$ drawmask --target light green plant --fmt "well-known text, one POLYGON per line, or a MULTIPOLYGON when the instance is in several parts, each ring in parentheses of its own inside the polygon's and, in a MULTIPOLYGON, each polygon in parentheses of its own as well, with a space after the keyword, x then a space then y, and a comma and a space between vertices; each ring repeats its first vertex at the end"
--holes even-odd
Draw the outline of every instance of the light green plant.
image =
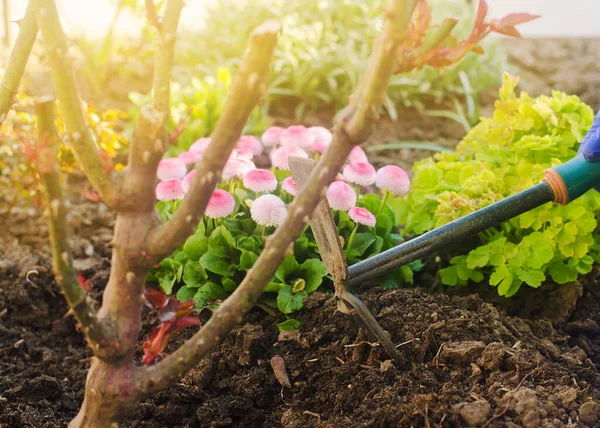
MULTIPOLYGON (((551 96, 531 97, 523 92, 518 98, 514 90, 519 80, 506 74, 493 117, 482 119, 457 146, 456 153, 440 153, 415 164, 413 186, 405 207, 406 232, 422 233, 447 223, 525 189, 541 181, 545 170, 572 158, 593 120, 593 111, 577 97, 554 91, 551 96)), ((597 227, 595 213, 600 207, 600 198, 593 190, 566 206, 548 203, 477 236, 481 245, 466 254, 452 258, 449 266, 440 271, 442 283, 449 285, 463 285, 470 281, 480 282, 487 278, 491 286, 498 286, 498 294, 509 297, 515 294, 523 283, 536 288, 548 279, 560 284, 575 280, 578 275, 590 272, 598 250, 593 234, 597 227)))

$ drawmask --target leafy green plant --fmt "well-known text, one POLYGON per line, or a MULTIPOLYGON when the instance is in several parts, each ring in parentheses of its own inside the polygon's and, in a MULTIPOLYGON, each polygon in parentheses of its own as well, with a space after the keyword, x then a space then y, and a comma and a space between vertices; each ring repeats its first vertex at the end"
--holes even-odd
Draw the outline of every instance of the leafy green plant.
MULTIPOLYGON (((323 0, 309 0, 301 2, 282 0, 221 0, 208 7, 205 28, 199 35, 189 36, 182 41, 184 52, 177 60, 183 64, 196 64, 198 56, 202 58, 201 72, 225 65, 235 67, 244 47, 244 41, 253 27, 267 18, 278 18, 284 22, 284 30, 275 54, 273 72, 271 76, 266 103, 273 111, 280 112, 294 108, 298 120, 308 111, 317 112, 324 108, 338 109, 345 104, 366 64, 371 44, 377 35, 382 23, 380 12, 386 2, 379 0, 366 2, 323 0), (232 11, 240 11, 236 20, 230 20, 232 11)), ((487 54, 482 58, 472 55, 465 56, 458 64, 442 69, 428 66, 391 77, 385 105, 391 117, 396 119, 396 106, 416 106, 422 108, 423 97, 439 102, 451 95, 465 95, 464 74, 471 83, 470 95, 498 83, 502 70, 506 68, 506 58, 494 38, 480 43, 487 54)), ((439 23, 448 16, 460 17, 459 22, 452 34, 459 39, 468 35, 475 17, 475 8, 465 7, 464 0, 429 0, 434 22, 439 23)))
MULTIPOLYGON (((221 67, 216 70, 216 76, 206 76, 202 78, 193 78, 188 85, 173 83, 171 87, 171 115, 168 125, 168 130, 171 134, 172 145, 166 156, 172 156, 187 150, 197 139, 211 135, 222 112, 232 79, 231 70, 221 67)), ((245 134, 259 135, 270 125, 264 110, 259 106, 253 110, 244 129, 245 134)), ((132 110, 133 122, 135 122, 135 116, 140 107, 149 103, 152 98, 151 94, 142 94, 133 92, 128 95, 130 99, 137 108, 132 110)))
MULTIPOLYGON (((269 170, 257 170, 250 164, 248 171, 231 176, 225 166, 225 177, 217 187, 224 198, 231 198, 231 207, 224 212, 212 215, 209 209, 195 232, 178 251, 161 262, 149 275, 150 280, 158 283, 166 294, 172 294, 176 286, 180 286, 176 295, 179 300, 193 299, 199 308, 208 307, 213 308, 237 288, 260 255, 276 225, 263 224, 264 220, 253 211, 258 200, 265 198, 250 181, 253 175, 269 177, 274 181, 268 196, 274 201, 292 202, 295 186, 287 167, 287 151, 291 149, 289 137, 284 147, 278 142, 270 148, 274 166, 269 170)), ((361 185, 336 183, 346 194, 340 195, 350 199, 342 205, 331 195, 335 223, 349 264, 353 264, 394 246, 403 239, 397 232, 399 219, 395 209, 402 199, 384 191, 383 198, 375 193, 361 193, 361 185), (373 225, 361 224, 351 212, 354 206, 367 210, 368 215, 373 215, 373 225)), ((267 286, 258 306, 271 313, 290 314, 302 308, 305 297, 330 281, 311 230, 307 226, 299 237, 267 286)), ((389 274, 381 283, 385 286, 396 286, 401 283, 412 283, 414 270, 420 270, 420 263, 414 263, 389 274)), ((159 199, 158 210, 165 220, 170 218, 177 209, 183 193, 164 197, 160 183, 157 192, 159 199)), ((330 142, 331 134, 325 128, 308 128, 292 126, 288 130, 297 130, 315 144, 316 140, 313 131, 324 137, 323 144, 330 142)), ((362 150, 356 148, 348 163, 353 165, 360 160, 371 171, 367 183, 375 183, 375 171, 362 150)), ((321 154, 300 137, 293 149, 293 155, 306 156, 308 151, 317 160, 321 154)), ((171 178, 160 182, 165 184, 176 183, 181 178, 171 178)), ((234 155, 228 165, 235 167, 237 159, 234 155)), ((200 150, 203 139, 191 149, 200 150)), ((344 170, 346 179, 357 179, 344 170)), ((291 328, 291 322, 281 328, 291 328)), ((269 141, 266 133, 262 141, 269 141)), ((404 179, 408 189, 408 175, 404 179)))
MULTIPOLYGON (((493 116, 481 120, 458 145, 455 153, 439 153, 414 165, 415 175, 411 192, 404 208, 405 232, 419 234, 449 222, 527 188, 541 181, 545 170, 575 157, 579 145, 593 121, 593 111, 577 97, 554 91, 551 96, 531 97, 523 92, 517 97, 514 90, 519 80, 505 73, 493 116)), ((592 191, 568 205, 546 204, 479 235, 481 245, 466 254, 452 258, 449 266, 440 271, 442 283, 449 285, 463 285, 470 281, 480 282, 488 277, 491 286, 497 286, 499 294, 507 297, 515 294, 523 283, 536 288, 549 278, 560 284, 575 280, 578 275, 590 272, 599 251, 594 239, 597 222, 594 214, 600 207, 600 198, 592 191)))

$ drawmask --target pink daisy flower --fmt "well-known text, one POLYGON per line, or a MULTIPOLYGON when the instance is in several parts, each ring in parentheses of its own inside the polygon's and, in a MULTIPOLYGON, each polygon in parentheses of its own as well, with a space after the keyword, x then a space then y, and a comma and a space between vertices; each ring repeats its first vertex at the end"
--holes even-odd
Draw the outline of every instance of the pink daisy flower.
POLYGON ((207 148, 211 141, 211 138, 207 137, 204 137, 197 140, 190 146, 189 151, 195 152, 201 154, 205 153, 204 152, 207 148))
POLYGON ((333 209, 343 211, 348 211, 356 205, 357 197, 356 193, 352 187, 343 181, 335 181, 329 185, 326 194, 329 204, 333 209))
POLYGON ((184 193, 187 193, 191 187, 192 182, 194 178, 197 173, 197 169, 195 169, 191 171, 183 178, 182 183, 182 188, 184 193))
POLYGON ((365 208, 359 207, 353 207, 347 212, 351 220, 358 224, 365 225, 370 227, 374 227, 376 223, 376 219, 374 215, 370 211, 365 208))
POLYGON ((180 154, 179 153, 178 159, 182 160, 186 166, 192 165, 197 163, 201 161, 203 155, 197 152, 187 151, 189 152, 184 152, 180 154))
POLYGON ((376 179, 375 181, 376 185, 379 189, 388 191, 393 194, 400 196, 404 196, 408 193, 410 186, 410 180, 406 171, 399 167, 392 165, 388 165, 379 169, 376 174, 376 179))
POLYGON ((278 148, 271 152, 271 161, 274 166, 279 169, 284 170, 290 170, 288 162, 288 158, 292 156, 304 158, 308 158, 308 154, 303 150, 296 146, 283 146, 278 148))
POLYGON ((268 170, 260 169, 256 169, 247 172, 243 177, 243 185, 247 188, 257 193, 262 192, 270 192, 276 189, 278 183, 276 178, 274 174, 268 170))
POLYGON ((351 151, 348 158, 348 161, 350 164, 355 163, 364 163, 368 162, 368 158, 367 158, 366 154, 362 148, 358 146, 355 146, 351 151))
POLYGON ((278 226, 282 224, 286 217, 287 211, 285 204, 279 197, 271 194, 267 194, 259 197, 255 200, 253 202, 250 208, 251 218, 258 224, 264 226, 278 226))
POLYGON ((294 146, 304 150, 308 150, 311 146, 315 139, 314 135, 305 127, 301 125, 294 126, 290 126, 281 133, 280 142, 282 146, 290 147, 294 146))
POLYGON ((276 126, 272 126, 266 130, 263 134, 261 138, 263 144, 268 147, 272 147, 276 146, 280 144, 280 138, 282 133, 285 129, 281 127, 276 126))
POLYGON ((231 214, 235 207, 235 201, 232 195, 228 192, 224 190, 220 189, 216 189, 213 193, 210 199, 206 208, 205 215, 211 218, 216 218, 225 217, 231 214))
POLYGON ((159 182, 156 187, 156 198, 161 201, 168 200, 182 199, 184 196, 184 192, 182 186, 182 180, 178 178, 169 178, 171 179, 166 179, 159 182))
POLYGON ((307 130, 313 135, 314 140, 311 146, 311 150, 320 153, 324 153, 331 143, 332 139, 332 133, 326 128, 319 126, 313 126, 307 130))
POLYGON ((185 163, 181 159, 175 158, 168 158, 160 161, 157 168, 157 177, 161 180, 165 180, 173 178, 177 178, 182 179, 187 173, 187 168, 185 163))
POLYGON ((343 171, 343 176, 347 181, 363 186, 369 186, 375 182, 376 174, 375 168, 371 164, 367 162, 359 162, 357 163, 353 163, 346 166, 343 171))
POLYGON ((222 173, 222 177, 224 180, 228 180, 234 177, 242 178, 246 173, 252 170, 256 169, 255 164, 251 161, 245 158, 230 158, 224 168, 222 173))
POLYGON ((248 148, 239 148, 239 147, 233 149, 229 158, 229 159, 236 158, 242 158, 250 160, 254 157, 253 152, 248 148))
POLYGON ((298 194, 296 183, 293 177, 286 177, 282 182, 281 186, 284 191, 293 196, 297 196, 297 192, 298 194))
POLYGON ((240 137, 237 144, 237 148, 250 150, 254 156, 259 156, 263 151, 263 147, 260 141, 255 137, 251 135, 245 135, 240 137))

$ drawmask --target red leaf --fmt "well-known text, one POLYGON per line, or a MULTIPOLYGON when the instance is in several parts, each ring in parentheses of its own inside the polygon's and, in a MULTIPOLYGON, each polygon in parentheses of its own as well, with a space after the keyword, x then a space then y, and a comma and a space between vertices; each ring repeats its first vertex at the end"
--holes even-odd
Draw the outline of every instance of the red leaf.
POLYGON ((143 294, 148 303, 154 308, 158 308, 158 309, 162 308, 166 306, 169 300, 168 296, 167 296, 162 292, 156 289, 152 288, 145 289, 143 294))
POLYGON ((501 19, 500 22, 502 26, 514 26, 522 24, 540 18, 540 15, 533 15, 526 13, 514 13, 506 16, 501 19))
POLYGON ((177 319, 173 324, 169 331, 172 333, 178 330, 183 329, 190 326, 198 325, 200 324, 200 320, 194 317, 193 317, 185 316, 187 317, 182 317, 177 319))
POLYGON ((488 12, 488 6, 485 0, 480 0, 478 7, 476 18, 474 22, 474 28, 477 28, 483 25, 484 20, 488 12))
POLYGON ((103 167, 106 173, 108 173, 112 172, 113 168, 110 155, 105 151, 103 150, 99 150, 99 154, 101 158, 103 163, 103 167))
POLYGON ((79 283, 82 289, 87 293, 89 289, 90 280, 89 279, 87 280, 80 274, 77 275, 79 283))
POLYGON ((87 186, 88 185, 85 185, 83 191, 83 193, 86 198, 87 199, 91 201, 97 202, 100 201, 100 197, 99 195, 95 193, 90 191, 87 186))
POLYGON ((520 32, 513 26, 506 26, 502 25, 500 21, 494 19, 489 23, 491 31, 508 36, 517 38, 521 38, 520 32))

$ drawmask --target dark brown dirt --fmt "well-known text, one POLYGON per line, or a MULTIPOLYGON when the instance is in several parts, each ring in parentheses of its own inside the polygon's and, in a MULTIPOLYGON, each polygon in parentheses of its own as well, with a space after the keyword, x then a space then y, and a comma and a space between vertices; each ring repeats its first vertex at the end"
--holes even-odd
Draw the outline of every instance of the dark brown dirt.
MULTIPOLYGON (((353 426, 384 427, 430 426, 547 427, 600 426, 600 296, 596 271, 577 284, 529 291, 508 303, 492 297, 494 289, 454 290, 451 294, 426 292, 435 287, 435 267, 417 277, 417 289, 364 289, 359 294, 400 348, 408 362, 397 368, 379 350, 366 343, 352 319, 335 311, 335 304, 328 294, 314 293, 297 316, 303 323, 301 332, 279 333, 273 319, 257 309, 249 314, 242 325, 230 334, 220 347, 176 385, 140 405, 123 427, 195 427, 214 426, 256 427, 353 426), (268 361, 276 354, 284 359, 292 388, 281 388, 268 361)), ((67 308, 51 275, 44 220, 24 213, 0 221, 0 428, 27 427, 64 427, 76 413, 81 402, 89 353, 71 318, 65 316, 67 308)), ((527 42, 517 42, 521 53, 511 54, 511 61, 532 72, 534 77, 523 77, 523 86, 533 94, 548 93, 550 87, 580 95, 595 108, 600 107, 597 90, 598 63, 593 61, 593 41, 527 42), (552 46, 562 48, 560 55, 552 46)), ((74 197, 71 225, 77 237, 73 242, 78 269, 92 282, 92 296, 99 300, 108 277, 112 216, 97 205, 74 197)), ((375 143, 403 139, 421 139, 451 146, 464 134, 459 125, 442 119, 426 118, 403 112, 404 125, 382 124, 376 132, 375 143)), ((430 154, 424 150, 385 153, 408 166, 415 160, 430 154)), ((154 320, 146 312, 140 344, 154 327, 154 320)), ((166 351, 171 353, 193 330, 178 333, 166 351)))
MULTIPOLYGON (((330 294, 314 293, 297 317, 303 322, 302 332, 279 333, 273 318, 256 309, 224 340, 223 344, 179 383, 139 406, 124 427, 279 426, 433 426, 600 426, 595 419, 600 401, 600 300, 593 274, 584 280, 583 295, 573 313, 550 321, 524 309, 495 307, 474 294, 459 296, 428 293, 420 289, 365 289, 360 295, 396 343, 404 343, 400 348, 408 363, 396 368, 379 349, 367 343, 352 319, 338 312, 330 294), (283 357, 292 388, 281 388, 268 361, 275 355, 283 357), (529 319, 510 316, 506 313, 525 312, 529 319)), ((66 306, 50 274, 44 222, 24 214, 7 221, 2 238, 0 284, 0 427, 64 427, 79 409, 89 353, 68 312, 66 306)), ((108 277, 111 216, 95 204, 78 200, 71 222, 79 238, 75 241, 77 263, 86 278, 91 278, 92 294, 98 300, 108 277)), ((166 351, 172 352, 193 330, 178 334, 166 351)), ((146 312, 142 340, 148 336, 155 320, 146 312)), ((418 285, 429 286, 431 271, 419 277, 418 285)), ((529 300, 534 302, 543 295, 539 293, 529 300)))

